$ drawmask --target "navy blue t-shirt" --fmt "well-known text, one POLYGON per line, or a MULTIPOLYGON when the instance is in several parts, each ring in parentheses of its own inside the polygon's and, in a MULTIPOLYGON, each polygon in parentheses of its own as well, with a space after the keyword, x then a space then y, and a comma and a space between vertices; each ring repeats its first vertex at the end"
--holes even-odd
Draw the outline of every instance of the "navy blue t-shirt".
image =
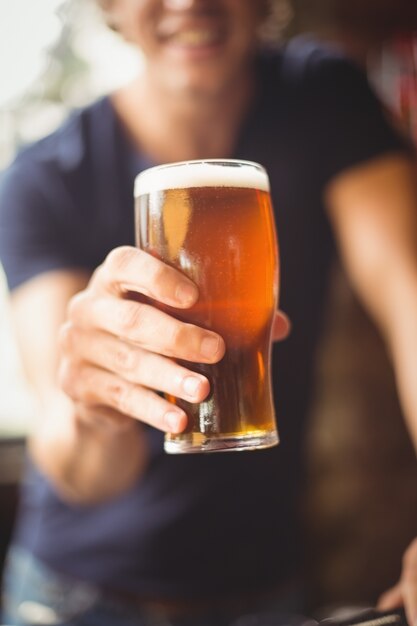
MULTIPOLYGON (((383 154, 407 149, 405 142, 393 131, 361 72, 349 62, 307 40, 297 40, 279 52, 258 59, 258 94, 243 124, 232 157, 261 162, 269 172, 280 245, 281 268, 281 305, 294 323, 290 339, 274 347, 274 390, 281 444, 273 449, 241 454, 168 456, 162 451, 163 435, 154 429, 148 429, 153 455, 146 473, 131 490, 112 501, 98 506, 71 506, 60 499, 46 478, 31 466, 25 480, 16 540, 56 569, 108 587, 125 589, 147 596, 203 596, 270 587, 292 575, 297 567, 299 540, 296 519, 297 492, 302 474, 302 436, 310 395, 314 353, 322 316, 327 274, 333 248, 331 233, 323 206, 323 193, 327 183, 342 171, 383 154)), ((134 243, 133 186, 134 176, 149 164, 145 155, 139 154, 129 141, 107 97, 74 114, 57 132, 22 151, 0 181, 0 255, 11 290, 42 272, 63 268, 79 268, 93 270, 112 248, 134 243)))

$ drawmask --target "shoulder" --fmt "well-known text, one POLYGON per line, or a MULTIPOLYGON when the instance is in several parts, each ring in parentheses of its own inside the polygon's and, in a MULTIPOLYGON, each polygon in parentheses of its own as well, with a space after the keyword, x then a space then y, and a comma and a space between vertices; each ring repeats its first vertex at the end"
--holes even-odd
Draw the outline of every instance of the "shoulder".
POLYGON ((11 289, 38 274, 53 269, 76 267, 90 268, 96 265, 92 241, 83 236, 83 232, 88 232, 96 210, 92 202, 94 185, 92 164, 95 160, 93 150, 99 149, 94 144, 95 137, 100 135, 100 128, 109 114, 102 100, 90 106, 74 112, 58 129, 46 137, 20 150, 14 161, 0 176, 0 238, 1 260, 11 289), (84 223, 85 229, 79 228, 84 223))
POLYGON ((14 160, 0 175, 0 229, 21 222, 26 224, 42 217, 43 222, 54 214, 54 219, 73 213, 74 207, 87 205, 80 200, 88 197, 91 174, 92 150, 94 143, 94 135, 99 133, 97 128, 93 133, 94 120, 110 114, 105 108, 111 109, 103 99, 87 107, 72 112, 64 123, 49 135, 19 150, 14 160))
POLYGON ((308 95, 314 95, 323 90, 328 91, 341 86, 350 89, 369 90, 367 78, 365 73, 360 66, 351 59, 338 47, 329 43, 321 42, 310 36, 302 35, 293 38, 279 49, 265 54, 263 60, 266 71, 271 79, 271 73, 274 74, 278 85, 287 94, 293 93, 299 97, 301 91, 308 95))
POLYGON ((49 135, 20 149, 12 163, 0 174, 0 223, 11 218, 15 219, 22 213, 29 217, 41 211, 43 215, 50 211, 57 215, 68 215, 74 212, 74 207, 88 206, 94 184, 93 165, 96 161, 96 152, 103 149, 100 145, 102 128, 106 126, 111 115, 111 108, 106 99, 102 99, 89 106, 72 112, 64 123, 49 135))
POLYGON ((82 167, 91 151, 94 137, 94 127, 106 124, 106 119, 112 113, 107 98, 103 98, 88 106, 72 111, 62 125, 53 132, 37 141, 21 148, 11 164, 4 172, 0 178, 0 189, 11 180, 15 181, 20 177, 20 185, 24 186, 37 181, 42 184, 48 176, 59 173, 63 174, 72 172, 82 167))
POLYGON ((304 171, 310 173, 310 179, 322 189, 334 177, 345 170, 388 153, 401 153, 409 157, 410 148, 407 142, 395 129, 390 115, 384 108, 370 87, 365 71, 335 46, 320 43, 309 37, 296 37, 275 54, 273 62, 268 65, 275 73, 275 78, 270 74, 265 90, 271 92, 275 111, 280 119, 280 131, 285 121, 287 153, 293 155, 295 168, 303 167, 304 171), (275 87, 269 87, 270 83, 275 83, 275 87))
POLYGON ((369 122, 374 125, 376 133, 384 133, 393 122, 391 116, 385 109, 370 85, 365 69, 345 54, 338 46, 317 41, 307 36, 300 36, 292 39, 276 53, 273 63, 269 62, 269 82, 274 82, 270 72, 273 66, 275 73, 275 87, 266 87, 267 91, 272 89, 275 102, 284 101, 284 109, 289 118, 295 120, 304 133, 307 128, 331 129, 343 133, 343 127, 350 133, 355 128, 365 128, 369 122))

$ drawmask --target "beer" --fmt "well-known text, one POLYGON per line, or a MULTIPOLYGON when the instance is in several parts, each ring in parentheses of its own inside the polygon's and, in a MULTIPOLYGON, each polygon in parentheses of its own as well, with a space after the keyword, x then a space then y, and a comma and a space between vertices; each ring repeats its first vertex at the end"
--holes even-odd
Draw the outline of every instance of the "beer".
POLYGON ((228 161, 189 162, 152 168, 140 174, 135 183, 136 209, 136 234, 138 246, 182 271, 199 286, 199 300, 191 308, 184 310, 158 305, 177 318, 217 332, 225 339, 226 353, 222 360, 214 365, 184 363, 188 367, 205 375, 210 381, 211 393, 202 403, 194 404, 169 396, 169 400, 184 409, 188 416, 188 428, 181 435, 166 435, 165 450, 169 452, 185 452, 244 449, 266 447, 278 443, 270 384, 270 332, 277 301, 277 247, 267 173, 255 163, 228 161))

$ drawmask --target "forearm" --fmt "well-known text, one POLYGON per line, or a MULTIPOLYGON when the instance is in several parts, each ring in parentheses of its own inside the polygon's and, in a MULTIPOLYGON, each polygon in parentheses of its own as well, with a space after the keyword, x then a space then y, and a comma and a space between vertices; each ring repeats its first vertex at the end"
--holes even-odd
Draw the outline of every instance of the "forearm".
POLYGON ((328 189, 327 198, 330 214, 339 240, 342 256, 351 281, 382 332, 392 358, 402 407, 416 450, 417 446, 417 206, 417 189, 414 164, 400 157, 387 157, 347 173, 332 183, 328 189))
POLYGON ((86 503, 108 499, 128 488, 140 475, 146 464, 147 457, 146 442, 138 424, 122 417, 112 429, 104 421, 87 415, 82 419, 72 400, 61 391, 56 379, 59 366, 58 337, 60 328, 65 320, 68 303, 72 296, 85 288, 89 280, 89 274, 73 271, 59 271, 39 275, 13 293, 12 308, 18 341, 25 370, 39 403, 39 418, 32 431, 29 443, 30 451, 36 463, 65 499, 86 503))
POLYGON ((408 430, 416 451, 417 451, 417 265, 417 254, 412 248, 397 259, 387 250, 388 263, 374 263, 373 270, 365 274, 357 261, 349 260, 350 277, 358 293, 382 334, 393 366, 400 401, 408 430))
MULTIPOLYGON (((379 328, 384 339, 393 366, 399 397, 406 422, 415 450, 417 451, 417 289, 417 246, 407 245, 398 255, 391 249, 388 241, 385 247, 385 261, 382 257, 380 263, 369 264, 373 269, 365 273, 361 267, 356 267, 350 274, 358 292, 379 328)), ((350 267, 357 265, 351 262, 350 267)))
POLYGON ((29 441, 29 450, 36 464, 54 485, 63 498, 72 502, 86 504, 107 500, 120 494, 134 484, 146 467, 148 456, 146 438, 143 431, 133 419, 122 426, 115 426, 102 418, 86 420, 78 415, 72 402, 59 392, 44 405, 41 417, 29 441))
POLYGON ((387 301, 385 318, 381 319, 381 325, 393 363, 397 386, 406 423, 416 451, 417 451, 417 276, 408 276, 404 273, 403 275, 399 274, 386 295, 387 301), (415 285, 411 289, 410 285, 415 285))

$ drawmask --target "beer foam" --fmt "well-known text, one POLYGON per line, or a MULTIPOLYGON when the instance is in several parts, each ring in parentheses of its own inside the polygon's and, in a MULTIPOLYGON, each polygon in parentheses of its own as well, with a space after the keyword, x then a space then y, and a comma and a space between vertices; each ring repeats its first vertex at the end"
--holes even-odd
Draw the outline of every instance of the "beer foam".
POLYGON ((269 192, 269 181, 267 173, 260 165, 248 161, 226 160, 222 161, 216 160, 206 160, 204 161, 193 161, 177 163, 154 167, 143 171, 136 177, 134 191, 135 197, 163 190, 172 189, 199 187, 225 187, 248 188, 269 192))

